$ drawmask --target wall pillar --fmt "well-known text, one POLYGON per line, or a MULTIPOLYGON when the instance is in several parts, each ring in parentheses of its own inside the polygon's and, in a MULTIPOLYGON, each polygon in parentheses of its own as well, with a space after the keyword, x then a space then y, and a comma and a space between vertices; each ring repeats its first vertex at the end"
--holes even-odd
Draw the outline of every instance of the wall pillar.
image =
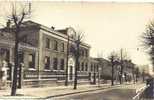
POLYGON ((1 75, 1 88, 4 88, 4 90, 7 86, 7 71, 8 73, 7 69, 8 70, 7 66, 7 62, 5 60, 2 62, 1 75))

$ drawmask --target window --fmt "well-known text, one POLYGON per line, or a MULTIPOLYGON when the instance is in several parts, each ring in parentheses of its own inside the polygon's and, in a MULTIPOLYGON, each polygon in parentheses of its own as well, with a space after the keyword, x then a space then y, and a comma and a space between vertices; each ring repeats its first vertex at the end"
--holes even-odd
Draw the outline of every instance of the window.
POLYGON ((58 43, 55 39, 54 42, 54 48, 53 49, 57 51, 58 49, 58 43))
POLYGON ((64 43, 62 43, 61 47, 61 51, 64 52, 64 43))
POLYGON ((84 71, 84 63, 82 61, 81 70, 82 71, 84 71))
POLYGON ((28 56, 29 60, 29 63, 28 61, 29 67, 30 68, 35 68, 35 55, 33 54, 29 54, 29 58, 28 56))
POLYGON ((97 73, 99 70, 99 66, 97 64, 97 68, 96 66, 97 69, 97 73))
POLYGON ((85 67, 85 71, 88 71, 88 64, 86 62, 85 67))
POLYGON ((88 50, 85 50, 85 56, 88 57, 88 50))
POLYGON ((84 56, 84 49, 81 50, 81 55, 84 56))
POLYGON ((50 68, 50 57, 47 57, 46 55, 45 60, 45 69, 49 70, 50 68))
POLYGON ((75 46, 71 45, 70 44, 69 52, 74 53, 75 51, 75 46))
POLYGON ((60 70, 64 70, 64 59, 61 59, 60 65, 61 63, 60 67, 60 70))
POLYGON ((95 68, 97 67, 95 63, 93 67, 94 68, 94 72, 96 72, 97 69, 95 68))
POLYGON ((92 72, 93 70, 93 64, 91 62, 91 68, 90 68, 92 72))
POLYGON ((57 68, 58 64, 58 60, 59 59, 55 58, 53 60, 53 69, 55 70, 59 69, 57 68))
POLYGON ((50 46, 50 39, 48 38, 46 38, 46 48, 48 48, 49 50, 50 46))
POLYGON ((80 71, 80 62, 78 66, 78 71, 80 71))
POLYGON ((22 39, 23 42, 27 43, 28 37, 27 35, 24 35, 22 39))

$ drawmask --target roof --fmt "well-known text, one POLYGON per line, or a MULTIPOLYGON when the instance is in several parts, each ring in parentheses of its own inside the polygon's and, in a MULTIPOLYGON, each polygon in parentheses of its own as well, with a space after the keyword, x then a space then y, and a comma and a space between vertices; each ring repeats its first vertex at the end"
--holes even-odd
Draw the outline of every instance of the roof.
MULTIPOLYGON (((27 21, 26 20, 23 24, 23 27, 27 26, 30 27, 39 27, 39 28, 51 33, 57 35, 66 39, 68 38, 68 36, 67 32, 68 28, 57 30, 52 29, 54 28, 50 28, 41 24, 35 22, 30 20, 27 21)), ((90 48, 90 45, 86 43, 82 42, 81 46, 82 45, 85 46, 89 48, 90 48)))
MULTIPOLYGON (((2 44, 14 46, 15 44, 15 35, 13 31, 14 31, 12 27, 12 29, 8 29, 6 26, 5 28, 1 28, 0 31, 0 43, 2 44)), ((22 47, 30 49, 38 49, 32 45, 28 43, 24 43, 20 41, 19 45, 21 46, 19 47, 22 47)), ((24 27, 24 25, 21 26, 24 27)))
MULTIPOLYGON (((41 24, 35 22, 31 20, 27 20, 29 21, 25 21, 21 24, 21 28, 33 28, 31 29, 36 28, 41 29, 50 33, 54 35, 56 35, 63 38, 67 40, 68 38, 67 32, 68 28, 65 29, 55 30, 52 28, 50 28, 41 24)), ((7 28, 3 28, 1 29, 0 30, 0 34, 3 30, 6 34, 6 32, 9 33, 7 28)), ((80 44, 88 48, 90 48, 90 45, 87 44, 83 42, 80 44)), ((13 27, 12 30, 14 29, 14 26, 11 27, 13 27)))
POLYGON ((0 29, 0 40, 8 40, 12 41, 15 40, 14 34, 9 32, 10 31, 6 31, 6 29, 0 29))
POLYGON ((54 30, 61 33, 65 35, 67 35, 67 29, 62 29, 58 30, 54 30))
POLYGON ((109 62, 107 59, 103 58, 93 58, 97 60, 105 61, 109 62))

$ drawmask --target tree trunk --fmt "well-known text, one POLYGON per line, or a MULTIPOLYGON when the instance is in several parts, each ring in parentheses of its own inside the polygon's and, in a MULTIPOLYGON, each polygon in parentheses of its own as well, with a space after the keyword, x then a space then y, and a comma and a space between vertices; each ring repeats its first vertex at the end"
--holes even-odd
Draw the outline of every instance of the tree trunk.
POLYGON ((112 60, 111 64, 112 62, 112 82, 111 84, 113 87, 114 83, 114 65, 112 60))
POLYGON ((15 55, 14 60, 15 64, 13 74, 13 81, 12 85, 11 96, 15 96, 16 94, 17 82, 17 78, 18 70, 17 70, 19 65, 18 58, 18 52, 19 42, 18 35, 19 31, 18 26, 15 33, 15 55))
POLYGON ((138 76, 136 74, 136 84, 138 81, 138 76))
POLYGON ((77 89, 77 80, 78 78, 77 73, 79 65, 79 44, 78 41, 76 45, 77 45, 76 57, 75 70, 75 74, 74 85, 74 89, 77 89))
POLYGON ((93 84, 96 84, 96 69, 94 65, 94 79, 93 84))
POLYGON ((19 68, 18 72, 19 70, 19 75, 18 84, 18 88, 21 89, 22 81, 22 64, 19 64, 19 68))

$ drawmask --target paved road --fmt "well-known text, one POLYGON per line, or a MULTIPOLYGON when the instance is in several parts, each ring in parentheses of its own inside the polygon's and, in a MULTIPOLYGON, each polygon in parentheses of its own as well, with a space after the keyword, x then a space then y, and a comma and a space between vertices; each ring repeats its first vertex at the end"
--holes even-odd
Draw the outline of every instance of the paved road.
POLYGON ((52 100, 132 100, 132 98, 135 94, 135 90, 133 89, 115 88, 117 89, 111 89, 101 90, 93 92, 78 94, 67 96, 61 97, 57 97, 52 100))

